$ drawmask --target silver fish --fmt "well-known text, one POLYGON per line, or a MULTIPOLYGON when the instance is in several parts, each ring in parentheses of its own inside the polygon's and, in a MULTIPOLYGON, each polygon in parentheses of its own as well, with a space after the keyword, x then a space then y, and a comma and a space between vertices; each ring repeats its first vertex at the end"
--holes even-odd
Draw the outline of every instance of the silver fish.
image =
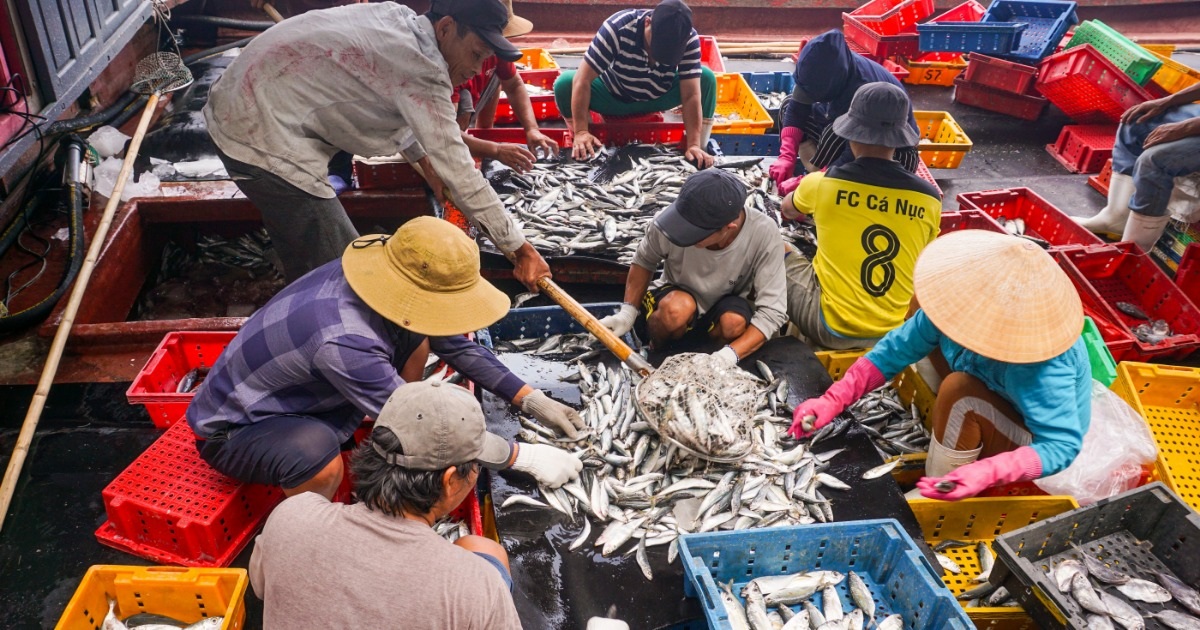
POLYGON ((1132 578, 1122 584, 1118 584, 1116 588, 1127 597, 1134 600, 1150 603, 1163 603, 1172 600, 1171 592, 1159 585, 1139 578, 1132 578))
POLYGON ((541 508, 549 508, 550 506, 545 503, 524 495, 517 495, 513 494, 506 498, 501 505, 501 509, 505 509, 514 505, 524 505, 541 508))
POLYGON ((825 587, 822 592, 822 608, 827 622, 841 619, 845 616, 841 601, 836 588, 831 585, 825 587))
POLYGON ((1060 592, 1065 593, 1070 591, 1071 581, 1075 574, 1087 575, 1085 567, 1080 561, 1073 559, 1068 559, 1059 563, 1055 568, 1053 572, 1053 577, 1056 585, 1060 592))
POLYGON ((902 616, 899 614, 892 614, 887 617, 876 626, 876 630, 902 630, 904 626, 902 616))
POLYGON ((584 523, 583 528, 580 534, 569 546, 569 550, 573 551, 583 545, 590 536, 591 530, 590 520, 586 519, 583 519, 584 523))
POLYGON ((1072 548, 1081 556, 1087 569, 1088 574, 1103 582, 1110 584, 1123 584, 1129 581, 1132 577, 1107 566, 1105 563, 1094 557, 1085 550, 1073 543, 1071 543, 1072 548))
POLYGON ((1180 612, 1169 610, 1163 610, 1146 616, 1156 619, 1174 630, 1200 630, 1200 619, 1180 612))
POLYGON ((772 625, 769 619, 763 596, 756 586, 750 585, 744 591, 746 599, 746 613, 747 619, 752 630, 772 630, 772 625))
POLYGON ((1141 614, 1124 600, 1109 593, 1103 589, 1099 589, 1099 593, 1101 601, 1107 609, 1112 619, 1119 623, 1127 630, 1144 630, 1145 625, 1141 614))
POLYGON ((812 602, 806 599, 801 604, 804 612, 807 613, 809 618, 811 627, 815 630, 826 623, 824 616, 820 609, 815 606, 812 602))
POLYGON ((862 479, 867 480, 878 478, 889 473, 896 468, 900 462, 899 458, 875 467, 862 474, 862 479))
POLYGON ((1116 630, 1108 617, 1096 614, 1090 614, 1086 616, 1087 626, 1087 630, 1116 630))
POLYGON ((721 584, 721 589, 720 596, 723 604, 726 610, 727 620, 732 630, 750 630, 750 625, 747 617, 746 612, 738 598, 732 593, 732 580, 727 584, 721 584))
POLYGON ((990 574, 995 564, 995 557, 988 544, 984 541, 980 541, 976 547, 977 556, 981 569, 980 575, 975 578, 975 582, 987 582, 990 578, 990 574))
POLYGON ((1071 582, 1070 593, 1077 603, 1085 610, 1107 616, 1110 614, 1107 608, 1093 589, 1084 575, 1078 573, 1073 575, 1071 582))
POLYGON ((939 553, 935 553, 935 556, 939 564, 947 571, 953 574, 957 575, 961 573, 961 569, 957 563, 956 563, 949 557, 939 553))
POLYGON ((864 624, 864 611, 860 609, 854 609, 845 617, 846 627, 847 630, 863 630, 864 624))
POLYGON ((1200 595, 1197 591, 1168 573, 1162 572, 1155 572, 1155 576, 1177 601, 1189 610, 1192 614, 1200 615, 1200 595))
POLYGON ((865 614, 868 619, 873 619, 875 615, 876 603, 870 591, 865 582, 859 575, 852 571, 848 571, 848 580, 849 592, 852 600, 865 614))

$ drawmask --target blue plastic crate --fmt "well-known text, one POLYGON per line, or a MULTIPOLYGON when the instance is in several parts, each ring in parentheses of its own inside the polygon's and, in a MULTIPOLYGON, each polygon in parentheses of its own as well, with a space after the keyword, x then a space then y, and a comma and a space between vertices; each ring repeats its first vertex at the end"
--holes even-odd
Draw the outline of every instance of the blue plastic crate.
POLYGON ((756 156, 773 157, 779 155, 780 139, 779 134, 713 134, 712 139, 717 142, 722 156, 756 156))
POLYGON ((1023 31, 1029 26, 1025 23, 940 22, 931 22, 918 25, 919 47, 922 52, 974 52, 992 55, 1005 55, 1019 49, 1023 31))
MULTIPOLYGON (((902 614, 906 628, 937 628, 941 630, 966 630, 975 627, 913 541, 895 519, 881 519, 727 532, 688 534, 679 538, 679 549, 685 572, 685 595, 700 598, 710 629, 729 629, 728 615, 720 598, 718 582, 727 583, 732 580, 735 595, 752 579, 763 576, 782 575, 811 570, 854 571, 862 577, 876 601, 876 620, 894 613, 902 614)), ((847 580, 836 588, 847 611, 852 607, 847 580)), ((819 593, 813 597, 814 604, 821 606, 819 593)))
POLYGON ((982 23, 1025 23, 1029 26, 1022 32, 1019 46, 1002 55, 1006 59, 1036 66, 1041 59, 1053 53, 1056 47, 1071 26, 1078 23, 1076 12, 1076 2, 1055 0, 994 0, 983 17, 982 23))
POLYGON ((775 71, 773 72, 745 72, 741 73, 753 91, 757 93, 766 93, 781 92, 792 93, 795 82, 793 73, 788 71, 775 71))
MULTIPOLYGON (((543 338, 558 334, 576 334, 586 332, 584 328, 568 313, 559 306, 513 308, 502 318, 491 326, 476 333, 478 342, 487 347, 493 347, 494 341, 534 338, 543 338)), ((614 302, 584 304, 583 307, 599 319, 615 313, 620 309, 620 303, 614 302)), ((625 339, 628 344, 632 339, 628 334, 625 339)))

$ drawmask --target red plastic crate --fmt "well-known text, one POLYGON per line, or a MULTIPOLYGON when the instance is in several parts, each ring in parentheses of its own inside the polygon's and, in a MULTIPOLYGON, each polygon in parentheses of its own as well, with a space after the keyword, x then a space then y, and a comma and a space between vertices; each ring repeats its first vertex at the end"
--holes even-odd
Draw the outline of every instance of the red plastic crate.
POLYGON ((889 35, 876 32, 869 24, 865 24, 849 13, 842 13, 844 26, 843 33, 852 50, 856 50, 854 45, 860 46, 862 54, 876 60, 894 57, 902 57, 909 58, 919 56, 919 36, 915 33, 893 34, 889 35))
POLYGON ((907 79, 910 73, 907 67, 899 64, 889 59, 885 59, 881 65, 894 76, 897 80, 902 82, 907 79))
POLYGON ((378 159, 365 161, 356 159, 352 165, 352 169, 355 182, 355 188, 363 190, 391 190, 415 188, 419 189, 425 186, 423 177, 408 163, 401 161, 387 161, 378 159))
POLYGON ((195 393, 175 393, 181 379, 194 368, 211 368, 219 356, 236 335, 234 331, 217 332, 174 332, 166 335, 126 392, 127 402, 144 405, 154 425, 159 428, 168 428, 182 418, 195 393))
POLYGON ((1037 68, 976 53, 969 53, 968 58, 968 65, 964 75, 966 81, 1017 94, 1027 94, 1031 93, 1038 70, 1037 68))
MULTIPOLYGON (((1150 345, 1134 338, 1131 347, 1120 355, 1109 345, 1115 360, 1153 362, 1186 358, 1200 347, 1200 311, 1176 284, 1151 259, 1132 243, 1123 242, 1099 247, 1064 248, 1055 253, 1063 267, 1082 294, 1089 293, 1093 303, 1100 302, 1104 311, 1098 315, 1113 327, 1131 333, 1132 327, 1145 322, 1124 314, 1115 307, 1116 302, 1127 302, 1138 306, 1152 319, 1162 319, 1167 321, 1175 335, 1158 344, 1150 345)), ((1101 335, 1108 339, 1102 326, 1101 335)))
POLYGON ((1112 169, 1112 161, 1111 158, 1106 161, 1099 174, 1088 177, 1088 184, 1107 198, 1108 193, 1109 183, 1111 179, 1112 169))
POLYGON ((894 35, 906 33, 916 33, 916 25, 934 13, 934 0, 870 0, 849 13, 874 31, 882 35, 894 35))
POLYGON ((1056 143, 1046 145, 1046 150, 1066 168, 1073 173, 1099 173, 1107 161, 1111 161, 1117 125, 1066 125, 1062 129, 1056 143))
POLYGON ((701 62, 703 66, 707 67, 715 73, 725 73, 725 69, 724 62, 716 38, 711 36, 699 36, 701 52, 701 62))
POLYGON ((1034 120, 1038 119, 1048 103, 1048 99, 1036 95, 1018 94, 1007 92, 990 87, 967 82, 962 75, 954 81, 955 87, 952 98, 954 102, 995 112, 1027 120, 1034 120))
POLYGON ((1152 99, 1151 95, 1088 43, 1047 57, 1042 61, 1036 86, 1038 91, 1046 97, 1071 118, 1079 122, 1118 122, 1122 113, 1131 107, 1152 99))
POLYGON ((1200 243, 1192 242, 1187 245, 1185 249, 1175 276, 1175 281, 1182 291, 1194 304, 1200 301, 1200 243))
POLYGON ((927 165, 923 161, 919 159, 915 174, 919 177, 930 183, 934 188, 940 198, 944 196, 944 193, 936 181, 927 165))
POLYGON ((977 208, 994 218, 1002 216, 1010 220, 1022 218, 1026 225, 1025 234, 1047 241, 1053 248, 1072 245, 1091 246, 1104 244, 1101 239, 1081 226, 1064 213, 1028 188, 1017 188, 961 193, 957 197, 961 209, 977 208))
POLYGON ((968 209, 955 212, 942 212, 941 217, 939 236, 952 232, 964 230, 984 230, 1001 233, 1005 233, 1003 227, 981 210, 973 209, 968 209))
POLYGON ((228 566, 257 532, 263 521, 284 496, 279 488, 238 482, 214 470, 200 458, 196 448, 196 438, 187 423, 179 422, 170 427, 165 433, 105 488, 102 494, 108 519, 95 533, 101 543, 158 563, 191 566, 219 567, 228 566))
MULTIPOLYGON (((553 94, 530 95, 529 98, 535 118, 539 121, 560 119, 561 115, 553 94)), ((519 122, 506 94, 501 91, 495 112, 494 123, 499 124, 509 124, 519 122)), ((561 70, 555 70, 540 71, 534 76, 521 75, 526 84, 553 91, 554 83, 560 74, 561 70)))
MULTIPOLYGON (((590 124, 589 131, 605 144, 655 143, 676 144, 682 142, 684 135, 684 126, 682 122, 632 123, 608 123, 590 124)), ((512 128, 493 128, 491 129, 469 129, 468 133, 479 138, 498 142, 525 143, 525 134, 522 129, 512 128)), ((572 143, 572 135, 566 129, 541 129, 544 134, 559 143, 560 147, 569 147, 572 143)))

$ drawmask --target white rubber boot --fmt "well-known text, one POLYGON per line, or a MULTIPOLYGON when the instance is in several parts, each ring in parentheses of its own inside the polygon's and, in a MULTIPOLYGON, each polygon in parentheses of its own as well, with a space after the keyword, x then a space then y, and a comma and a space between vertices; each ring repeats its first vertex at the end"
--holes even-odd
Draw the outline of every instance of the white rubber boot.
POLYGON ((1142 215, 1132 211, 1128 218, 1121 240, 1132 242, 1140 247, 1143 252, 1149 253, 1163 234, 1170 219, 1168 215, 1158 217, 1142 215))
POLYGON ((1110 179, 1107 204, 1099 213, 1092 217, 1086 218, 1074 217, 1075 221, 1093 233, 1117 236, 1123 234, 1130 213, 1129 203, 1134 191, 1134 182, 1132 176, 1113 172, 1110 179))
POLYGON ((702 125, 700 137, 701 142, 700 145, 702 150, 708 153, 708 147, 714 124, 714 118, 707 118, 702 120, 702 125))

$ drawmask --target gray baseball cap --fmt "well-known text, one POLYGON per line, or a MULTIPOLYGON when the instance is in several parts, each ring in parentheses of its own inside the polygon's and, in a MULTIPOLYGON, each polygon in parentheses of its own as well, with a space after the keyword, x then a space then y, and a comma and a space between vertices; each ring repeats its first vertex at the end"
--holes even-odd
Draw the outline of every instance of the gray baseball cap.
POLYGON ((910 123, 910 100, 904 89, 886 82, 876 82, 863 85, 855 92, 848 112, 838 117, 833 124, 833 131, 840 137, 859 143, 896 148, 917 146, 920 136, 910 123))
POLYGON ((748 192, 744 183, 728 171, 718 168, 710 168, 692 174, 683 184, 675 201, 654 217, 655 224, 674 245, 681 247, 690 247, 700 242, 737 218, 744 207, 748 192))
POLYGON ((393 392, 376 419, 375 428, 385 427, 391 430, 400 441, 400 448, 388 451, 372 441, 374 449, 391 464, 414 470, 433 471, 476 461, 489 468, 498 470, 507 467, 512 449, 506 440, 487 431, 483 412, 478 402, 467 390, 459 386, 440 382, 414 382, 402 385, 393 392))

